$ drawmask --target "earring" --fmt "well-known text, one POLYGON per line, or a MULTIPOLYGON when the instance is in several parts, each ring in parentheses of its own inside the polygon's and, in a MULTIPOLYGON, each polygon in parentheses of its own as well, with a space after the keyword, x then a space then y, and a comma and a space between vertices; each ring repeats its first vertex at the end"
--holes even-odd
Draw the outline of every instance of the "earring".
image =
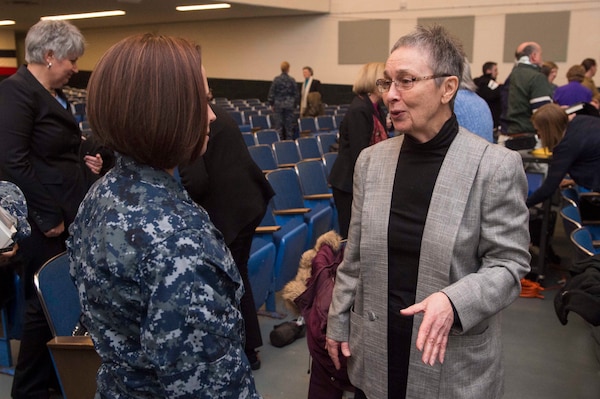
POLYGON ((49 70, 52 66, 52 63, 50 62, 48 62, 47 67, 49 70))

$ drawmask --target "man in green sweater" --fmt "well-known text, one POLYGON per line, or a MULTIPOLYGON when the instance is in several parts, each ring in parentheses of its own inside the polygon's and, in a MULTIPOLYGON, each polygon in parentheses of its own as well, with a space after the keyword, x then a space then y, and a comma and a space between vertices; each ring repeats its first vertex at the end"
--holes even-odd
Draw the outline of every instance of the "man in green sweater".
POLYGON ((523 42, 517 48, 516 53, 517 63, 510 75, 510 83, 508 95, 508 108, 507 112, 508 128, 508 134, 527 133, 534 133, 535 131, 530 119, 533 113, 540 107, 545 104, 552 102, 552 88, 547 79, 540 71, 540 67, 543 62, 542 57, 542 50, 540 44, 533 42, 523 42))

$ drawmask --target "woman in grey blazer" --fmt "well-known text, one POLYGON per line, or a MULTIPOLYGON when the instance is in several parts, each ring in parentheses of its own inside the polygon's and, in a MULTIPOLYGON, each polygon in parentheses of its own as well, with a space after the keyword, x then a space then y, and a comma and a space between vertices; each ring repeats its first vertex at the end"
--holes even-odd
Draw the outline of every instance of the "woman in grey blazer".
POLYGON ((440 26, 419 28, 396 43, 386 64, 385 77, 377 82, 396 129, 405 134, 364 149, 355 166, 352 215, 344 261, 338 269, 328 323, 327 348, 334 362, 339 362, 339 356, 347 356, 350 381, 358 388, 355 398, 500 398, 503 391, 503 377, 499 312, 519 296, 521 278, 529 271, 528 234, 528 212, 525 205, 526 181, 519 154, 490 143, 459 127, 451 107, 462 73, 464 54, 461 46, 440 26))

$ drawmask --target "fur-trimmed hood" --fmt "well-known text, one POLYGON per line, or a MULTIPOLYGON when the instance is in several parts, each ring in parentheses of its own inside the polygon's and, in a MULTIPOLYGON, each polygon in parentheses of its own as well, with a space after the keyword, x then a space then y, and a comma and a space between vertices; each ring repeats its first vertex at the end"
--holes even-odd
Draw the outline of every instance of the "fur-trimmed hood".
POLYGON ((293 280, 287 283, 282 290, 282 295, 286 307, 297 315, 300 314, 299 310, 294 302, 295 299, 306 290, 306 282, 311 277, 312 263, 313 260, 320 248, 324 245, 329 245, 336 253, 341 247, 342 243, 342 239, 335 231, 331 230, 318 238, 316 242, 315 247, 304 252, 300 260, 297 275, 293 280))

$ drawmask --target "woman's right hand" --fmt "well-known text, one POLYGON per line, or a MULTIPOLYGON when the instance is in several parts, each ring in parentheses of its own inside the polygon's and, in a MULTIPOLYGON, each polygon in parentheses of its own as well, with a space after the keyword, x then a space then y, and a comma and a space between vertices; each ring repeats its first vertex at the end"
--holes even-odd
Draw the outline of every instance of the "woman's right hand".
POLYGON ((49 230, 44 233, 45 237, 52 238, 60 236, 65 230, 64 222, 61 222, 60 224, 49 230))
POLYGON ((340 351, 343 356, 347 358, 351 356, 351 354, 348 342, 339 342, 334 340, 327 337, 326 340, 326 349, 336 369, 338 370, 342 367, 339 359, 340 351))

